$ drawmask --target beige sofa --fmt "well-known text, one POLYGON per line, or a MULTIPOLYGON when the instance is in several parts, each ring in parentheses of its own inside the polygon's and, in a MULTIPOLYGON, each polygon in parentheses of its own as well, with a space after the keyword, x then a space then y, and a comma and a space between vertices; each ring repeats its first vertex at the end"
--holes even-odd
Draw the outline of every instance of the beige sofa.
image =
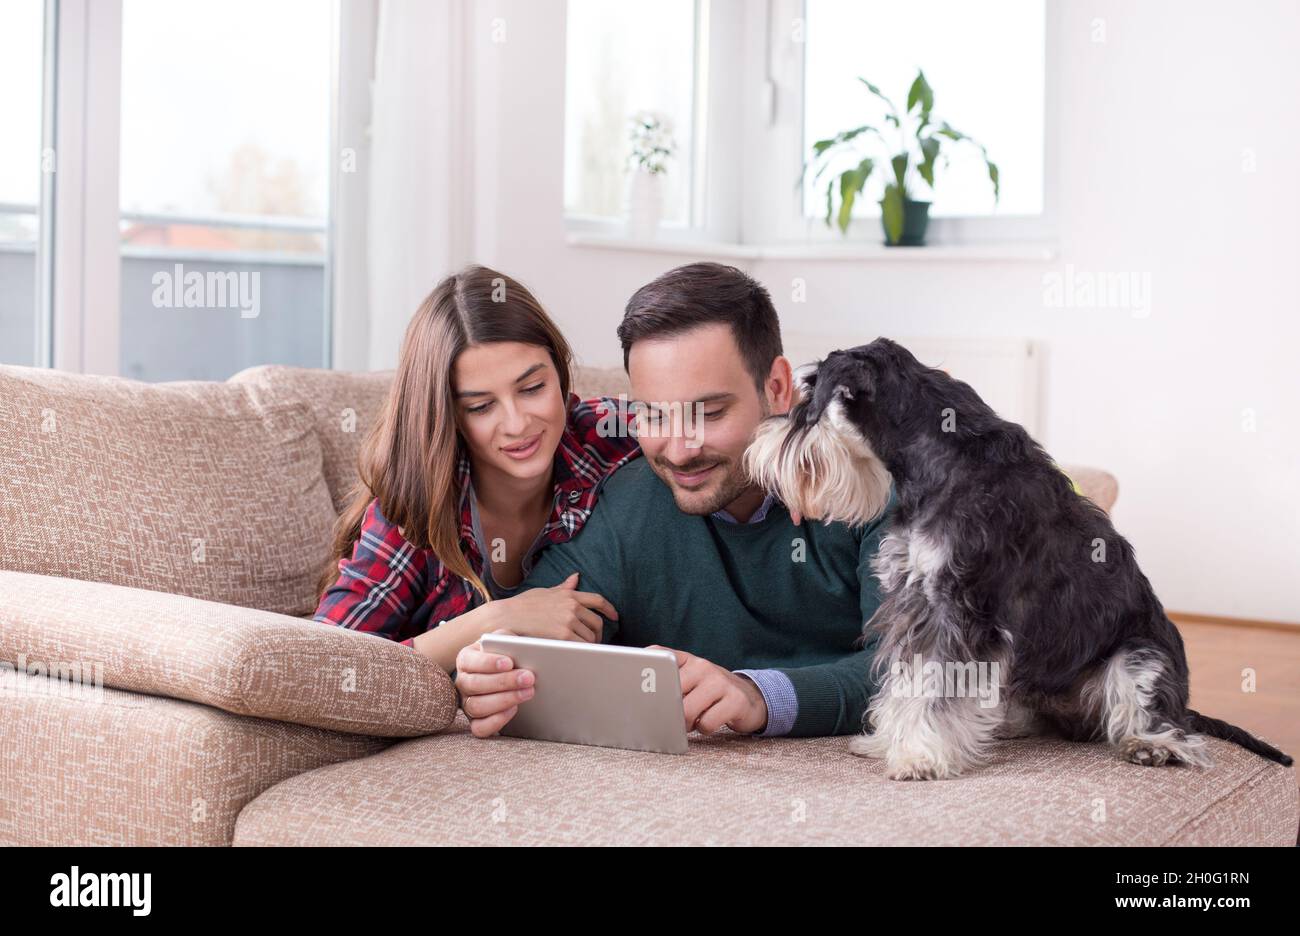
MULTIPOLYGON (((446 843, 685 844, 792 843, 1294 844, 1300 811, 1294 773, 1222 742, 1213 742, 1213 770, 1135 768, 1099 747, 1043 739, 1003 742, 991 766, 958 780, 924 784, 887 782, 878 763, 849 756, 846 737, 814 739, 694 738, 688 755, 669 756, 469 735, 447 675, 433 663, 387 640, 312 622, 313 584, 365 430, 375 417, 390 377, 271 367, 253 368, 224 383, 146 384, 0 366, 0 844, 442 844, 446 843)), ((1084 491, 1109 509, 1115 481, 1103 472, 1069 469, 1084 491)), ((585 395, 622 390, 622 373, 583 371, 577 389, 585 395)))

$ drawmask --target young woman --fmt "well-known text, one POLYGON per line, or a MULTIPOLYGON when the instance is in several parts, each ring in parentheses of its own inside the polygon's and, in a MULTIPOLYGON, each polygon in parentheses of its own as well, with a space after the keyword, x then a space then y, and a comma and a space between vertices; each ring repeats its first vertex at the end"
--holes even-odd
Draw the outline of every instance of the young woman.
POLYGON ((599 595, 578 591, 577 574, 555 588, 519 590, 542 548, 573 537, 591 514, 602 480, 641 451, 621 421, 615 434, 598 431, 609 399, 580 400, 571 391, 571 352, 564 338, 529 291, 508 276, 478 265, 443 279, 417 309, 405 335, 394 380, 381 417, 361 448, 358 487, 337 524, 332 558, 322 577, 318 621, 375 633, 404 643, 451 671, 460 649, 501 626, 525 636, 599 641, 600 615, 616 620, 617 612, 599 595))

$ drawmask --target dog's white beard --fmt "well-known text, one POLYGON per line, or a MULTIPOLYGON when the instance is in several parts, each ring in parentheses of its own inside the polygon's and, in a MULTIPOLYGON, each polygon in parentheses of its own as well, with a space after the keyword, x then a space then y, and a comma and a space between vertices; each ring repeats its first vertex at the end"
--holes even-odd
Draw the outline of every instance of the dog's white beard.
POLYGON ((845 522, 856 525, 868 523, 881 516, 888 502, 892 476, 863 437, 844 415, 841 401, 834 400, 817 423, 804 432, 797 443, 782 453, 782 443, 791 428, 787 420, 773 419, 761 424, 744 457, 745 468, 755 483, 777 495, 790 511, 814 519, 845 522))

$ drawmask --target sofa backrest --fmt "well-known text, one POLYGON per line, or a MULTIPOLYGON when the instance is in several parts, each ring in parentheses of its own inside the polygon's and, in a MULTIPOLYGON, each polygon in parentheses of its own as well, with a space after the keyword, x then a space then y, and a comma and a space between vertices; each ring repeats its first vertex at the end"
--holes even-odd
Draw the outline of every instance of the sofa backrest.
POLYGON ((155 384, 24 367, 0 366, 0 568, 145 588, 296 615, 312 613, 316 605, 315 583, 328 548, 335 512, 322 472, 322 449, 311 408, 299 400, 258 401, 245 384, 201 382, 155 384))
POLYGON ((628 376, 622 368, 602 368, 578 366, 574 370, 572 391, 584 399, 601 396, 617 397, 621 394, 628 394, 630 387, 628 376))
MULTIPOLYGON (((150 383, 24 367, 0 366, 0 569, 114 583, 298 615, 315 611, 317 578, 329 551, 333 525, 357 480, 357 458, 362 441, 379 417, 393 372, 356 373, 282 366, 249 367, 226 382, 150 383)), ((583 398, 627 392, 622 369, 577 368, 573 388, 583 398)))
POLYGON ((247 388, 254 400, 264 407, 300 402, 309 407, 322 452, 322 472, 335 512, 342 512, 357 477, 357 460, 361 443, 378 418, 393 377, 392 371, 360 373, 271 365, 248 368, 230 378, 230 382, 247 388))

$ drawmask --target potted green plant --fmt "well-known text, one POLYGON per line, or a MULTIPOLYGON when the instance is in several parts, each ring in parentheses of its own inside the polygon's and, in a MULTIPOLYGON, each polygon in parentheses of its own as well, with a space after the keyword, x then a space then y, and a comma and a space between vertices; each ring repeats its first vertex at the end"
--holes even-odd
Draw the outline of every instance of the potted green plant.
POLYGON ((883 119, 898 133, 896 150, 876 126, 862 125, 842 132, 813 144, 812 157, 800 179, 816 167, 813 186, 830 167, 851 164, 826 184, 826 222, 829 227, 834 219, 843 234, 847 234, 853 206, 882 160, 881 150, 891 169, 893 178, 886 178, 880 204, 887 246, 921 246, 924 242, 930 203, 912 198, 910 169, 933 190, 936 160, 942 154, 945 167, 949 159, 946 148, 962 142, 978 147, 993 186, 995 204, 999 196, 999 174, 997 165, 989 160, 985 146, 932 115, 934 93, 920 69, 909 91, 906 113, 901 115, 893 102, 871 83, 861 77, 857 79, 889 108, 883 119), (835 208, 835 193, 839 193, 838 213, 835 208))

